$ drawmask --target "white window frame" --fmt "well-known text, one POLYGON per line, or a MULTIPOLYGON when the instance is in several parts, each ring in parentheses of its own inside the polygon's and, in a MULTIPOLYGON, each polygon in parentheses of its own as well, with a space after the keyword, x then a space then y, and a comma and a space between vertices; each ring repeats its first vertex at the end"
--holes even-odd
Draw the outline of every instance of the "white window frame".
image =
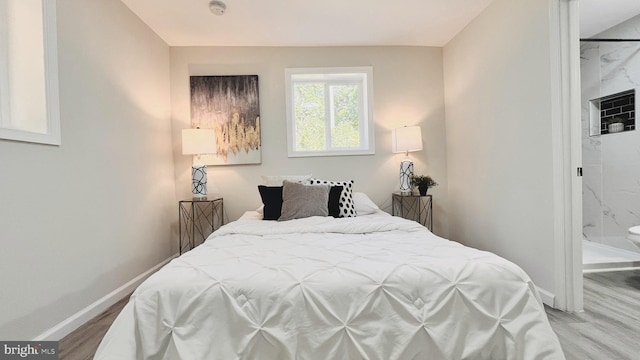
MULTIPOLYGON (((375 154, 375 128, 373 118, 373 67, 325 67, 321 68, 285 68, 285 79, 288 157, 337 156, 368 155, 375 154), (293 98, 295 84, 304 82, 301 80, 294 80, 294 75, 321 75, 326 78, 325 84, 346 84, 350 82, 360 86, 360 99, 359 116, 361 120, 359 129, 362 142, 359 148, 330 148, 330 142, 331 126, 325 126, 327 145, 327 150, 315 151, 301 151, 296 149, 295 128, 295 102, 293 98), (360 81, 341 79, 339 74, 364 74, 364 79, 360 81)), ((326 108, 329 115, 327 122, 333 121, 333 103, 327 100, 326 108)), ((318 82, 315 78, 309 81, 318 82)), ((332 95, 328 93, 327 98, 332 95)))
POLYGON ((0 0, 0 127, 6 127, 10 122, 9 116, 10 116, 9 106, 8 85, 9 78, 8 73, 8 51, 7 47, 8 31, 7 17, 8 17, 6 6, 7 6, 6 2, 0 0))
POLYGON ((0 51, 0 139, 55 145, 61 145, 59 101, 57 39, 56 16, 56 0, 42 0, 43 22, 42 26, 43 36, 45 79, 44 84, 46 100, 46 119, 41 119, 46 122, 46 133, 41 133, 16 129, 12 125, 10 117, 8 94, 10 87, 8 80, 8 59, 6 19, 7 15, 6 10, 0 3, 0 51))

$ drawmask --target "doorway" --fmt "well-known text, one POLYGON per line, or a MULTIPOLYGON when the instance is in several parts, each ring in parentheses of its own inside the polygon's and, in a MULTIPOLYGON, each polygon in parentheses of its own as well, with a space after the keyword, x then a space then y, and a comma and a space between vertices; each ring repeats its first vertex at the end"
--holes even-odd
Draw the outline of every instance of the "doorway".
POLYGON ((552 52, 552 62, 557 62, 559 68, 552 75, 558 79, 552 91, 554 99, 554 134, 557 157, 561 157, 555 170, 561 176, 556 188, 559 193, 562 218, 557 226, 558 238, 556 250, 557 278, 557 293, 562 295, 556 308, 569 311, 581 311, 583 307, 583 181, 583 139, 582 98, 580 68, 580 32, 590 20, 585 20, 585 14, 589 14, 591 20, 601 28, 594 31, 591 35, 599 33, 630 18, 635 14, 640 14, 640 2, 624 2, 624 8, 611 1, 605 2, 594 0, 558 0, 551 3, 553 7, 557 7, 557 17, 551 21, 559 26, 553 31, 552 52), (621 21, 603 25, 603 19, 609 21, 616 16, 620 17, 621 21))
MULTIPOLYGON (((640 248, 630 241, 628 234, 630 228, 640 225, 640 133, 636 127, 636 101, 640 83, 640 15, 634 9, 628 9, 623 16, 617 16, 597 27, 590 24, 581 27, 580 59, 581 77, 581 117, 583 181, 583 264, 585 273, 640 268, 640 248)), ((606 11, 587 1, 581 10, 581 24, 591 21, 590 14, 606 11)))

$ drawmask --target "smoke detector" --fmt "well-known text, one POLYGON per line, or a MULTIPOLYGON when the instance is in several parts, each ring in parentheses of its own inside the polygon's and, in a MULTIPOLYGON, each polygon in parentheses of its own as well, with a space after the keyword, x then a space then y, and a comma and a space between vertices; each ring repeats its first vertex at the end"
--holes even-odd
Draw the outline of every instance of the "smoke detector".
POLYGON ((226 5, 223 1, 213 0, 209 2, 209 8, 211 12, 217 15, 223 15, 226 11, 226 5))

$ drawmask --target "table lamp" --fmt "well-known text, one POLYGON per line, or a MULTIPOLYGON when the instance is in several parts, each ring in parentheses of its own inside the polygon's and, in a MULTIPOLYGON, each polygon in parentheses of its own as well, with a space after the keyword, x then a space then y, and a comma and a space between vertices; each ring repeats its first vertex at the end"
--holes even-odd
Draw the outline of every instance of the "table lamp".
POLYGON ((201 155, 206 154, 216 154, 216 142, 214 130, 210 129, 203 129, 198 128, 194 129, 182 129, 182 153, 185 155, 196 155, 192 165, 192 193, 194 198, 205 198, 207 195, 207 169, 206 165, 202 163, 201 155))
POLYGON ((393 153, 405 153, 406 157, 400 164, 400 191, 403 193, 412 193, 411 178, 413 174, 413 162, 408 157, 409 152, 419 151, 423 149, 421 132, 421 128, 418 126, 406 126, 393 129, 392 134, 392 149, 393 153))

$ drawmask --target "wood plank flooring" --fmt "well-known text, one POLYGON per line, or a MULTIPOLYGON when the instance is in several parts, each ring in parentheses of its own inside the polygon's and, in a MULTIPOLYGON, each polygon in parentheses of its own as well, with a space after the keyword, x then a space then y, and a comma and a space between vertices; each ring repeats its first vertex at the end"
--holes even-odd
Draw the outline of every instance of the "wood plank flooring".
POLYGON ((122 299, 105 311, 62 339, 59 343, 59 360, 92 360, 94 355, 98 347, 100 342, 115 319, 122 309, 128 302, 130 295, 122 299))
POLYGON ((575 314, 566 313, 546 307, 547 314, 554 330, 558 336, 563 347, 567 360, 600 359, 620 360, 629 359, 640 359, 640 270, 584 274, 584 312, 575 314))
MULTIPOLYGON (((567 360, 622 360, 640 359, 640 270, 585 274, 584 279, 584 312, 576 314, 566 313, 546 307, 546 311, 552 326, 559 338, 566 356, 567 360)), ((111 323, 127 302, 129 295, 106 311, 64 338, 59 343, 59 360, 90 360, 111 323)))

